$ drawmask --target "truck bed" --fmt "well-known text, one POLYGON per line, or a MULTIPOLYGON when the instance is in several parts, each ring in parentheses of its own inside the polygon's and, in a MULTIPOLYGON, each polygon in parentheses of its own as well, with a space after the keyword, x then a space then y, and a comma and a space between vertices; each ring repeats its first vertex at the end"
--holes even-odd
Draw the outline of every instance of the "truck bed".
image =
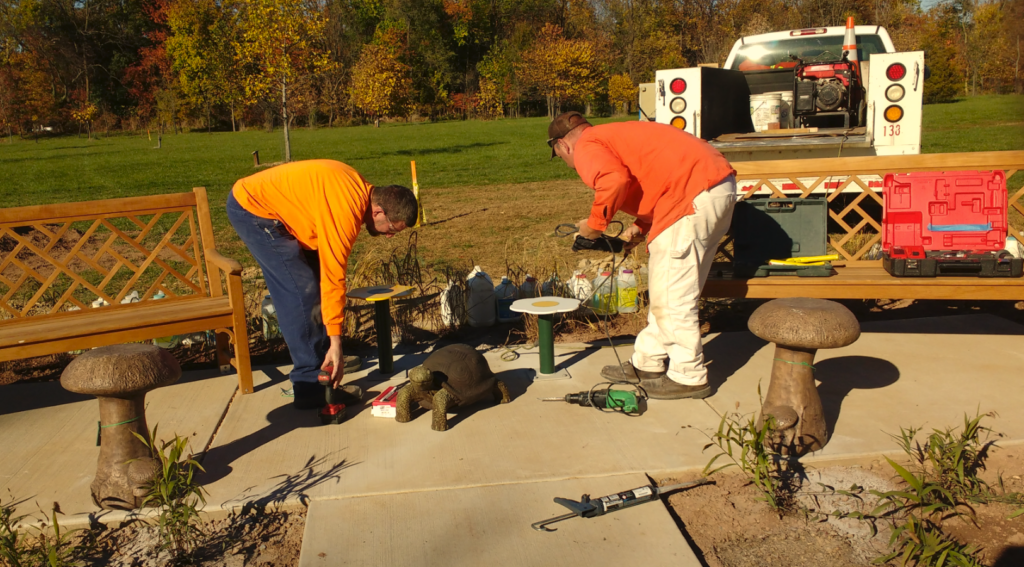
POLYGON ((709 143, 721 152, 740 151, 753 151, 765 149, 778 149, 791 150, 807 148, 812 149, 823 149, 833 147, 855 148, 870 147, 870 143, 864 127, 848 129, 829 129, 821 128, 814 132, 764 132, 740 134, 727 134, 719 136, 709 143))

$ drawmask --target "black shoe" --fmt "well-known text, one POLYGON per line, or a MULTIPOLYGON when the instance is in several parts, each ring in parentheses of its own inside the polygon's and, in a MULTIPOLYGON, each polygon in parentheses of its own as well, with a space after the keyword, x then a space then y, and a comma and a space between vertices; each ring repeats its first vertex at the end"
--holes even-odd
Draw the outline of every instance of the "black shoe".
POLYGON ((639 384, 643 380, 650 380, 665 376, 665 372, 652 372, 639 370, 634 368, 630 361, 626 361, 619 366, 613 365, 605 366, 600 373, 601 376, 611 382, 618 383, 639 384))
MULTIPOLYGON (((318 383, 299 382, 293 384, 293 408, 298 409, 317 409, 327 404, 325 386, 318 383)), ((346 405, 354 405, 362 402, 363 392, 357 385, 348 384, 335 389, 334 399, 336 403, 342 403, 346 405)))
POLYGON ((711 388, 709 384, 695 385, 694 386, 681 384, 673 381, 665 375, 652 379, 642 379, 639 385, 646 393, 649 398, 654 399, 669 400, 689 398, 700 399, 708 397, 711 393, 711 388))

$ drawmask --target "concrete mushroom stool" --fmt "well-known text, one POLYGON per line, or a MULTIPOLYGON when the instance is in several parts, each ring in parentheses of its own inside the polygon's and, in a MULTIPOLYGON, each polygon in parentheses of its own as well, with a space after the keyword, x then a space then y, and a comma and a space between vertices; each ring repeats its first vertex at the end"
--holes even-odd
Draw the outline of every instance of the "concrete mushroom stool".
POLYGON ((148 391, 176 382, 181 375, 180 365, 169 352, 153 345, 135 344, 125 344, 93 349, 79 356, 67 366, 61 377, 61 385, 69 391, 97 396, 99 403, 99 438, 100 450, 96 475, 91 485, 93 503, 104 509, 134 509, 140 507, 149 484, 160 471, 160 463, 150 457, 150 451, 133 433, 149 438, 149 432, 145 417, 145 396, 148 391))
POLYGON ((775 417, 776 427, 773 439, 777 449, 784 454, 800 455, 821 449, 827 443, 828 435, 821 401, 815 385, 813 361, 817 350, 847 346, 858 340, 860 328, 855 316, 843 305, 828 300, 805 298, 785 298, 771 301, 760 306, 749 318, 748 327, 752 333, 762 339, 776 344, 770 383, 762 407, 758 426, 767 414, 775 417))

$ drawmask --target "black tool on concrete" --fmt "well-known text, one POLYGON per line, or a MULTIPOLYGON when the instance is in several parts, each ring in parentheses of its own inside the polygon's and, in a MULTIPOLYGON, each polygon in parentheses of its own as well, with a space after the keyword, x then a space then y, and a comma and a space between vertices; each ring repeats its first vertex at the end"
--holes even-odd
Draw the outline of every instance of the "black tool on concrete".
POLYGON ((554 502, 564 506, 572 512, 532 524, 534 530, 552 532, 558 530, 547 527, 548 525, 576 517, 591 518, 604 515, 611 512, 656 500, 660 495, 709 483, 709 479, 703 478, 695 481, 660 487, 652 484, 627 491, 592 499, 588 495, 584 494, 579 501, 555 497, 554 502))
POLYGON ((638 395, 628 391, 613 389, 609 388, 599 389, 571 394, 567 394, 563 397, 557 397, 541 398, 542 401, 559 401, 586 407, 595 407, 599 409, 608 409, 620 411, 629 414, 636 414, 640 412, 638 400, 638 395))

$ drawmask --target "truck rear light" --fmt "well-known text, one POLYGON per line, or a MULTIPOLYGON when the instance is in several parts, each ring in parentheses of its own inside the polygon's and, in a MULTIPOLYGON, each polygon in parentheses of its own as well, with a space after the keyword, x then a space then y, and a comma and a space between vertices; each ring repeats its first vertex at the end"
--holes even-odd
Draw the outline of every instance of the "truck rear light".
POLYGON ((681 96, 673 99, 670 103, 670 109, 673 113, 678 114, 682 114, 685 110, 687 105, 685 100, 681 96))
POLYGON ((904 98, 905 94, 905 89, 901 85, 897 84, 893 84, 888 87, 885 92, 885 96, 888 101, 893 102, 898 102, 904 98))
POLYGON ((893 63, 887 68, 886 73, 887 78, 893 81, 898 81, 902 79, 906 76, 906 68, 903 64, 899 63, 893 63))
POLYGON ((669 123, 680 130, 684 130, 687 124, 685 118, 679 116, 675 116, 669 123))
POLYGON ((827 33, 827 28, 811 28, 809 29, 795 30, 790 32, 790 36, 801 36, 822 34, 827 33))
POLYGON ((904 114, 903 110, 900 106, 896 105, 891 105, 885 109, 884 113, 884 117, 888 122, 893 123, 898 121, 903 118, 904 114))
POLYGON ((670 89, 673 94, 679 95, 684 93, 687 86, 686 81, 681 78, 674 78, 670 83, 670 89))

